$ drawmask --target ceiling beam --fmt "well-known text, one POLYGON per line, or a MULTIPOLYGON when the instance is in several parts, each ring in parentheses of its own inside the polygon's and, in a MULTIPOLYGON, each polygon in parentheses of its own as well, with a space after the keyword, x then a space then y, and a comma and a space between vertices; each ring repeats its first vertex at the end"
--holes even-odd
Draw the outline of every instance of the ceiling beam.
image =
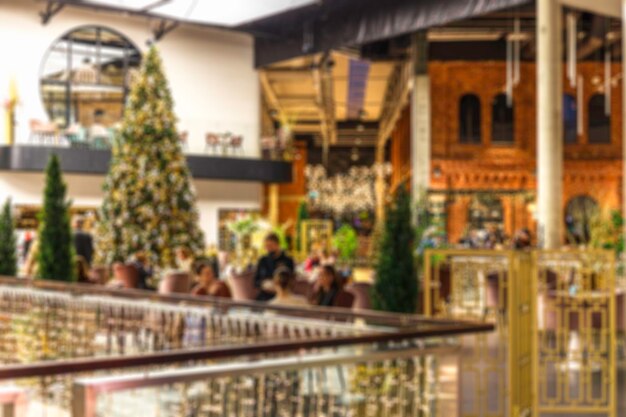
POLYGON ((152 29, 153 36, 155 41, 160 41, 168 34, 174 30, 179 26, 179 22, 175 21, 169 21, 165 19, 158 22, 152 29))
POLYGON ((314 86, 316 93, 318 107, 320 115, 323 143, 323 155, 324 165, 327 165, 329 145, 337 142, 337 134, 335 113, 333 89, 332 68, 329 64, 331 57, 330 53, 324 53, 312 72, 314 86))
POLYGON ((167 4, 171 2, 171 0, 155 0, 155 1, 145 6, 140 11, 147 12, 153 9, 167 4))
POLYGON ((564 6, 589 12, 621 19, 621 0, 596 0, 592 1, 588 0, 559 0, 559 3, 564 6))
MULTIPOLYGON (((55 0, 54 3, 59 3, 65 6, 120 14, 160 20, 164 19, 165 17, 151 11, 153 7, 158 7, 153 4, 148 6, 147 10, 141 9, 135 9, 101 3, 93 3, 82 0, 55 0)), ((170 17, 166 17, 167 21, 196 27, 215 28, 227 30, 232 30, 232 28, 223 25, 208 23, 204 23, 170 17)), ((252 35, 256 34, 251 32, 252 35)))
POLYGON ((42 25, 47 25, 52 18, 57 14, 65 7, 65 3, 57 1, 48 0, 45 9, 39 13, 41 19, 42 25))
POLYGON ((259 73, 259 77, 263 94, 267 102, 270 111, 275 111, 279 114, 279 119, 284 119, 286 116, 278 99, 276 94, 273 89, 271 84, 268 78, 266 71, 262 70, 259 73))
POLYGON ((412 72, 412 66, 408 60, 397 65, 390 78, 385 95, 384 103, 381 112, 378 136, 378 146, 383 149, 386 142, 389 138, 399 118, 404 107, 408 101, 412 86, 410 80, 410 76, 412 72))

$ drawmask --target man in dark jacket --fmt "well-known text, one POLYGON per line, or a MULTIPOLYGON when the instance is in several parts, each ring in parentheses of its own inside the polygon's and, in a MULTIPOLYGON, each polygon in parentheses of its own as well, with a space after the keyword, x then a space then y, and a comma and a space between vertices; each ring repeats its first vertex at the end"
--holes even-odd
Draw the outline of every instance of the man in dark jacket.
POLYGON ((280 267, 288 268, 293 274, 295 267, 293 259, 286 254, 281 248, 278 236, 274 233, 270 233, 265 237, 264 244, 267 254, 258 260, 255 276, 255 286, 261 290, 257 297, 257 301, 267 301, 271 299, 275 296, 275 292, 272 287, 274 271, 280 267))
POLYGON ((76 255, 84 258, 88 265, 92 265, 91 264, 93 257, 94 250, 93 243, 93 239, 91 235, 83 230, 84 224, 84 219, 81 217, 76 217, 74 220, 74 231, 73 236, 76 255))

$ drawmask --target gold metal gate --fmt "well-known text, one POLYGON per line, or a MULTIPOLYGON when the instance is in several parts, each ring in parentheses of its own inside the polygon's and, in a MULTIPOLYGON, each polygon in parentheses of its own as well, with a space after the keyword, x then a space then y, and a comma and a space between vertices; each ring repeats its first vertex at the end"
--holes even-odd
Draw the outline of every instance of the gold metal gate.
POLYGON ((460 371, 460 415, 464 417, 502 417, 591 414, 614 417, 616 409, 615 387, 616 383, 615 262, 613 253, 606 251, 541 251, 531 252, 454 250, 433 250, 426 253, 423 288, 424 313, 429 316, 490 321, 496 325, 495 333, 463 338, 460 371))
POLYGON ((535 255, 538 305, 535 336, 536 364, 535 384, 537 388, 536 407, 538 414, 559 414, 564 415, 589 414, 613 417, 616 413, 616 372, 617 368, 615 268, 615 258, 613 253, 608 251, 537 251, 535 255))
POLYGON ((424 298, 424 313, 429 316, 488 321, 495 324, 497 330, 490 334, 463 337, 460 366, 459 414, 464 417, 513 417, 530 415, 532 404, 531 386, 532 370, 532 339, 531 334, 533 311, 533 293, 523 278, 529 274, 532 261, 530 254, 500 251, 435 250, 427 252, 425 257, 424 298))

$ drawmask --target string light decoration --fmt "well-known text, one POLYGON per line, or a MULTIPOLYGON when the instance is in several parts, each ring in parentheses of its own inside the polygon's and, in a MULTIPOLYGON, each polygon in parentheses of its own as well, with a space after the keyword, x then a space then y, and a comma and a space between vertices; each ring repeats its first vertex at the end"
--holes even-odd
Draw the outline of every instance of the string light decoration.
POLYGON ((328 176, 326 169, 321 165, 306 165, 305 174, 309 199, 312 208, 331 213, 335 216, 340 216, 349 212, 374 210, 376 206, 375 182, 378 175, 383 175, 387 182, 392 172, 391 164, 386 163, 369 166, 351 167, 348 172, 332 176, 328 176))

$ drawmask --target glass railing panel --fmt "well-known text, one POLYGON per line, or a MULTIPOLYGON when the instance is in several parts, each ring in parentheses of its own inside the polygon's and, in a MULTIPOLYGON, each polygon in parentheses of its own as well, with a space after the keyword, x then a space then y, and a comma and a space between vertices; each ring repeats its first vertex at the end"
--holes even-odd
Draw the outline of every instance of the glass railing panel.
POLYGON ((457 366, 455 349, 449 346, 425 348, 410 348, 389 350, 371 347, 261 360, 249 362, 231 362, 174 370, 165 370, 119 377, 90 378, 78 379, 74 385, 75 404, 74 417, 94 417, 99 416, 128 417, 140 414, 166 416, 194 415, 211 416, 349 416, 386 416, 393 417, 414 416, 426 411, 431 415, 447 415, 455 406, 457 395, 457 366))
POLYGON ((275 313, 254 311, 239 308, 223 309, 211 306, 175 304, 149 300, 133 300, 105 295, 79 295, 29 288, 0 286, 0 361, 5 364, 16 363, 29 363, 70 358, 128 355, 183 349, 198 348, 267 341, 293 340, 315 337, 334 337, 359 334, 366 331, 384 332, 385 328, 375 328, 343 322, 332 322, 316 319, 288 317, 275 313))

